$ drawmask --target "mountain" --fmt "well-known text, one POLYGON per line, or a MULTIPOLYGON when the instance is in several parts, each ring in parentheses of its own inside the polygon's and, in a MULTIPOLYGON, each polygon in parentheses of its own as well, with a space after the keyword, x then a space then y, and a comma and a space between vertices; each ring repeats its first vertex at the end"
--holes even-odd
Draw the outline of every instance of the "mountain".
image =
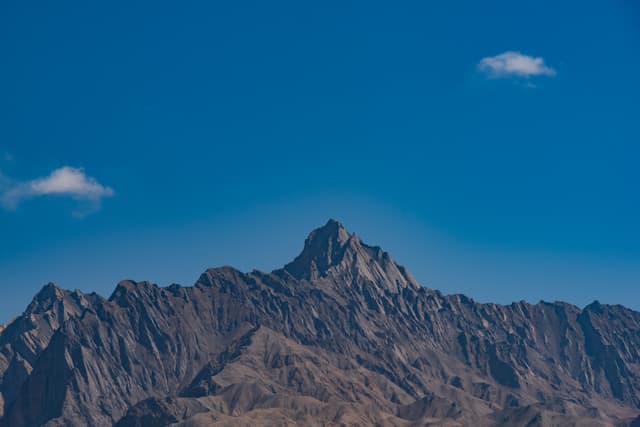
POLYGON ((564 303, 480 304, 462 295, 448 295, 420 286, 409 272, 379 247, 369 246, 332 219, 309 235, 299 256, 286 266, 270 273, 255 271, 244 273, 230 267, 207 269, 192 287, 173 285, 164 288, 148 282, 120 281, 110 298, 63 290, 50 283, 42 289, 22 315, 0 329, 0 426, 191 426, 343 425, 414 426, 639 426, 640 420, 640 313, 625 308, 593 303, 583 309, 564 303))

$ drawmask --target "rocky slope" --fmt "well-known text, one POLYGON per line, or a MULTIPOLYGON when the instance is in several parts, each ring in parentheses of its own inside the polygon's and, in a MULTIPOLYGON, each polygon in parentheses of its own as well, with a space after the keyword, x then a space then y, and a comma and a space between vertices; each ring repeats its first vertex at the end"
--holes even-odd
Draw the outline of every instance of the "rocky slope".
POLYGON ((236 425, 527 426, 629 426, 640 412, 640 313, 621 307, 594 303, 582 309, 565 303, 480 304, 462 295, 447 295, 419 286, 409 272, 378 247, 368 246, 333 220, 311 233, 300 256, 283 268, 269 273, 254 271, 246 274, 229 267, 207 270, 193 287, 159 287, 147 282, 121 281, 109 299, 46 285, 23 314, 0 331, 0 426, 183 426, 236 425))

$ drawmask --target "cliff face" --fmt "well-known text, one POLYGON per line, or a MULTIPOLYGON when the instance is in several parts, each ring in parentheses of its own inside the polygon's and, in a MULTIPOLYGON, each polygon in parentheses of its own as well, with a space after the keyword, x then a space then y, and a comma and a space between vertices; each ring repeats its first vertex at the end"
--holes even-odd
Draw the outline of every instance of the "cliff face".
POLYGON ((321 425, 328 423, 355 425, 498 425, 502 426, 593 425, 630 425, 640 406, 640 314, 622 307, 594 303, 583 309, 564 303, 479 304, 461 295, 446 296, 418 285, 409 273, 380 248, 368 246, 333 220, 310 234, 301 253, 294 261, 277 271, 244 273, 228 267, 207 270, 192 287, 171 286, 164 288, 145 282, 121 281, 109 299, 60 289, 47 285, 23 314, 0 332, 1 426, 46 426, 283 425, 321 425))
POLYGON ((14 400, 27 377, 32 373, 34 365, 50 342, 52 336, 70 318, 81 315, 98 297, 94 295, 85 295, 76 291, 72 292, 61 289, 52 284, 48 284, 38 293, 22 315, 3 326, 0 332, 0 414, 4 414, 7 405, 14 400))

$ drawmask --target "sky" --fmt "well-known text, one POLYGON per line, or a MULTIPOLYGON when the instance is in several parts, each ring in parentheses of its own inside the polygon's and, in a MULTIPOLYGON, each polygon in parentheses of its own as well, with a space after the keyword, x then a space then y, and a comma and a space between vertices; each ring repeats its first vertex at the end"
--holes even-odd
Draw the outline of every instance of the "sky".
POLYGON ((0 322, 20 314, 37 291, 47 282, 108 297, 120 279, 191 285, 205 268, 226 265, 271 272, 297 256, 309 231, 334 217, 369 243, 382 246, 424 285, 449 293, 464 293, 481 302, 563 300, 582 306, 594 300, 640 309, 640 104, 640 5, 634 0, 592 1, 471 1, 180 2, 4 1, 0 8, 0 322))

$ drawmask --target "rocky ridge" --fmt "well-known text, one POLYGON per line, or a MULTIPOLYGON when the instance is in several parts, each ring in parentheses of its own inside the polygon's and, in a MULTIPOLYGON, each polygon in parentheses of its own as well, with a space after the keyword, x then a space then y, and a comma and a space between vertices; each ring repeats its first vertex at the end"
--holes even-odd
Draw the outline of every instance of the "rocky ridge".
POLYGON ((109 298, 63 290, 51 284, 43 287, 23 314, 0 330, 0 426, 199 426, 212 425, 553 426, 631 426, 640 409, 640 313, 625 308, 594 303, 582 309, 565 303, 480 304, 462 295, 448 295, 420 286, 408 272, 380 248, 367 245, 333 219, 310 234, 299 257, 281 269, 268 273, 257 271, 244 273, 230 267, 208 269, 191 288, 174 285, 165 288, 146 282, 122 281, 109 298))

